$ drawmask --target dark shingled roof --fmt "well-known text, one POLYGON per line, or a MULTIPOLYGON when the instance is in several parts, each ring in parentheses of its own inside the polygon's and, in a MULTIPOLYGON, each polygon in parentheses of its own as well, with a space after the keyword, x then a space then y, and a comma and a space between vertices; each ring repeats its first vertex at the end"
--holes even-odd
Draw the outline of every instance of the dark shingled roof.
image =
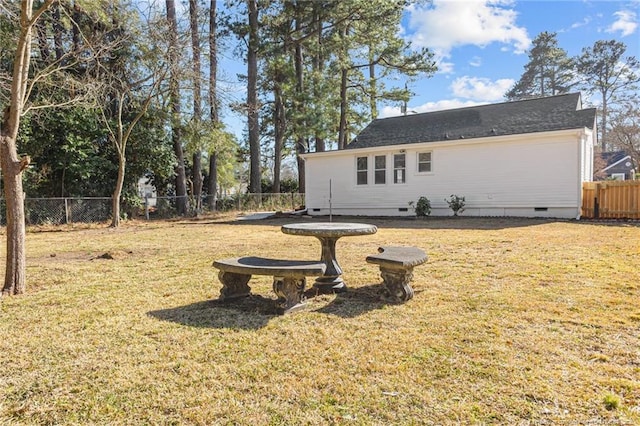
POLYGON ((628 156, 630 156, 624 151, 614 151, 612 152, 602 152, 598 154, 604 161, 607 165, 603 167, 606 167, 614 164, 618 162, 628 156))
POLYGON ((346 148, 351 149, 418 143, 465 139, 586 128, 593 129, 595 121, 596 109, 581 109, 580 93, 574 93, 549 97, 447 110, 373 120, 346 148))

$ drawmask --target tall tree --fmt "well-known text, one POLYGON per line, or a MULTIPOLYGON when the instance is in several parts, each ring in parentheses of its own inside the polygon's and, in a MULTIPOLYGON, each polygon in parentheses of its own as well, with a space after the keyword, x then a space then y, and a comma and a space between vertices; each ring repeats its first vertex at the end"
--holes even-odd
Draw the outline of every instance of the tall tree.
POLYGON ((567 52, 558 46, 556 33, 545 32, 539 34, 533 41, 533 46, 528 53, 529 61, 525 66, 525 70, 520 79, 504 96, 510 100, 515 100, 557 95, 569 92, 577 83, 575 79, 575 74, 572 60, 567 56, 567 52))
POLYGON ((627 46, 623 43, 615 40, 599 40, 591 47, 584 48, 581 55, 576 58, 577 70, 582 79, 582 85, 589 93, 599 93, 601 100, 600 141, 602 150, 607 152, 608 146, 607 134, 608 130, 608 119, 610 104, 631 95, 635 95, 640 81, 640 62, 633 56, 625 56, 627 46))
POLYGON ((250 169, 249 192, 259 194, 261 191, 261 172, 260 149, 259 107, 258 103, 257 82, 259 40, 258 36, 259 26, 258 5, 256 0, 247 0, 248 10, 248 30, 247 63, 247 114, 248 132, 250 155, 250 169))
MULTIPOLYGON (((292 44, 293 46, 293 58, 295 78, 295 98, 294 108, 296 112, 295 129, 294 128, 296 160, 298 171, 298 181, 299 191, 304 193, 306 177, 304 166, 304 162, 301 155, 308 151, 308 142, 306 133, 307 123, 305 111, 307 107, 304 97, 305 83, 303 63, 303 37, 297 37, 292 44)), ((304 2, 296 0, 294 9, 295 17, 295 34, 302 34, 303 20, 304 2)))
MULTIPOLYGON (((192 119, 197 129, 202 121, 202 101, 201 78, 201 62, 200 43, 198 17, 199 9, 197 0, 189 0, 189 15, 192 53, 193 81, 193 117, 192 119)), ((193 195, 195 203, 196 212, 200 212, 202 205, 202 194, 203 182, 201 161, 202 159, 202 148, 200 144, 196 144, 193 148, 193 165, 192 169, 193 181, 193 195)))
POLYGON ((397 32, 406 2, 402 1, 378 1, 365 0, 341 3, 338 12, 337 50, 338 66, 341 75, 340 90, 340 117, 338 139, 338 149, 345 148, 350 138, 355 122, 377 117, 377 102, 383 100, 400 101, 408 98, 409 92, 405 88, 386 89, 383 84, 383 78, 391 73, 397 73, 412 77, 421 73, 432 75, 436 69, 432 54, 427 48, 413 53, 409 44, 400 39, 397 32), (363 102, 368 106, 369 114, 360 113, 353 107, 354 99, 359 103, 363 102), (368 85, 362 70, 369 70, 368 85), (376 76, 376 68, 381 70, 380 76, 376 76))
POLYGON ((187 213, 186 184, 186 177, 184 161, 184 154, 181 131, 181 102, 179 80, 180 82, 179 57, 180 47, 178 43, 178 27, 174 0, 166 0, 166 10, 169 32, 169 67, 170 71, 169 94, 169 101, 172 114, 172 139, 177 163, 176 168, 175 188, 176 196, 176 209, 179 214, 183 215, 187 213))
MULTIPOLYGON (((211 127, 216 129, 220 128, 218 108, 219 103, 217 93, 218 46, 216 0, 210 0, 209 15, 209 93, 210 121, 211 127)), ((216 202, 218 173, 217 169, 218 151, 214 146, 209 152, 209 169, 207 189, 208 199, 209 210, 215 210, 216 202)))

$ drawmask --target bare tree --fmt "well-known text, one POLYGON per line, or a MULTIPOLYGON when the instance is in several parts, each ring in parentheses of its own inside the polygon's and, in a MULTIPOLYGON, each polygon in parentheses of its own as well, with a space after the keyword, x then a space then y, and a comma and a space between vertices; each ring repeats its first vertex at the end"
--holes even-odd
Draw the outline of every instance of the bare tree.
POLYGON ((633 56, 625 57, 626 47, 624 43, 613 40, 606 41, 600 40, 594 43, 593 47, 584 48, 581 55, 576 60, 578 73, 583 77, 583 87, 591 93, 599 93, 601 97, 601 119, 600 128, 601 132, 600 139, 601 147, 604 152, 608 149, 608 137, 607 139, 609 109, 615 101, 625 97, 625 92, 635 94, 640 80, 640 61, 633 56))
MULTIPOLYGON (((91 87, 86 80, 91 78, 90 73, 67 72, 95 62, 109 46, 94 44, 78 28, 74 29, 74 43, 66 53, 60 37, 54 37, 56 55, 51 62, 41 61, 36 70, 32 66, 32 47, 33 37, 41 20, 55 5, 53 16, 54 28, 60 20, 60 14, 67 9, 58 6, 63 3, 56 0, 45 0, 34 4, 34 0, 22 0, 19 4, 19 9, 14 9, 15 3, 3 3, 3 11, 16 25, 17 33, 13 47, 13 64, 8 103, 3 113, 0 131, 0 164, 2 171, 7 214, 6 261, 5 278, 2 294, 7 295, 20 294, 26 292, 25 215, 22 176, 24 171, 29 165, 31 158, 27 155, 19 157, 16 144, 21 118, 31 110, 72 105, 86 99, 87 89, 91 87), (69 97, 62 101, 52 99, 40 98, 37 103, 30 103, 33 92, 47 85, 68 88, 69 97)), ((81 6, 96 9, 102 6, 100 2, 84 2, 76 1, 76 13, 82 10, 81 6)), ((66 17, 73 22, 74 15, 66 17)), ((41 43, 39 51, 42 52, 44 47, 41 43)))
POLYGON ((130 135, 138 123, 146 113, 152 101, 159 96, 168 71, 163 54, 159 53, 162 49, 157 42, 162 42, 162 37, 157 34, 150 38, 140 39, 140 34, 151 34, 157 23, 148 23, 140 28, 136 37, 126 35, 139 21, 128 20, 126 28, 121 31, 122 37, 119 41, 119 50, 122 57, 115 60, 116 64, 106 64, 100 67, 99 78, 104 89, 98 103, 105 126, 116 149, 118 157, 118 174, 112 197, 112 218, 111 227, 118 227, 120 223, 120 200, 124 183, 126 168, 126 150, 130 135))
POLYGON ((624 151, 631 157, 637 173, 640 169, 640 111, 638 108, 638 98, 632 98, 621 103, 615 108, 611 110, 610 123, 611 128, 609 134, 610 141, 615 147, 624 151))

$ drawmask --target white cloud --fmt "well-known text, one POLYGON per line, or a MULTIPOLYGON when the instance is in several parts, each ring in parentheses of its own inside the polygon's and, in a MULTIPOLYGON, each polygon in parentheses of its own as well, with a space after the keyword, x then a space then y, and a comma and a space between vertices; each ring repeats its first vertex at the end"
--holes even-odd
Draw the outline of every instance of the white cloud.
POLYGON ((478 67, 482 65, 482 58, 477 56, 475 56, 469 60, 469 65, 474 67, 478 67))
POLYGON ((506 92, 512 87, 515 82, 513 79, 500 79, 493 81, 487 78, 483 78, 464 76, 453 81, 450 87, 453 94, 457 97, 476 100, 478 101, 487 102, 502 100, 506 92))
POLYGON ((609 33, 620 32, 622 37, 628 36, 634 33, 638 27, 638 22, 636 13, 632 11, 628 10, 622 10, 614 13, 614 16, 618 19, 605 30, 609 33))
POLYGON ((437 72, 437 73, 442 74, 453 74, 454 72, 454 63, 452 62, 447 61, 445 57, 438 57, 440 58, 436 58, 437 72))
POLYGON ((590 17, 585 17, 582 21, 573 23, 570 28, 573 29, 579 28, 588 25, 592 20, 592 18, 590 17))
POLYGON ((526 28, 517 26, 516 21, 518 15, 510 6, 511 2, 498 0, 466 0, 462 1, 440 0, 433 0, 432 5, 423 7, 415 6, 409 7, 408 37, 415 46, 432 48, 440 57, 448 57, 452 49, 458 46, 475 45, 483 47, 493 43, 502 43, 509 46, 516 53, 523 53, 529 48, 531 41, 527 34, 526 28))
MULTIPOLYGON (((416 106, 408 106, 408 114, 420 113, 444 110, 475 106, 485 104, 488 102, 483 102, 469 101, 471 100, 464 101, 456 99, 449 99, 445 100, 441 100, 434 102, 428 102, 424 104, 416 106)), ((380 118, 383 118, 402 115, 402 113, 399 107, 386 106, 381 109, 380 118)))

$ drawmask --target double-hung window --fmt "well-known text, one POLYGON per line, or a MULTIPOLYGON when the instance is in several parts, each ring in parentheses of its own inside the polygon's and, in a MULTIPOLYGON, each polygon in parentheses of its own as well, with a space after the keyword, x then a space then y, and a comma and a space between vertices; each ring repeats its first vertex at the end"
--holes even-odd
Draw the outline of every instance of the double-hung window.
POLYGON ((432 152, 418 152, 417 164, 418 168, 418 173, 428 173, 432 172, 432 152))
POLYGON ((386 156, 384 155, 374 156, 374 184, 386 184, 386 156))
POLYGON ((357 172, 357 185, 368 185, 368 157, 365 156, 356 158, 357 172))
POLYGON ((394 154, 393 159, 394 157, 394 184, 401 184, 406 182, 406 160, 404 152, 399 154, 394 154))

